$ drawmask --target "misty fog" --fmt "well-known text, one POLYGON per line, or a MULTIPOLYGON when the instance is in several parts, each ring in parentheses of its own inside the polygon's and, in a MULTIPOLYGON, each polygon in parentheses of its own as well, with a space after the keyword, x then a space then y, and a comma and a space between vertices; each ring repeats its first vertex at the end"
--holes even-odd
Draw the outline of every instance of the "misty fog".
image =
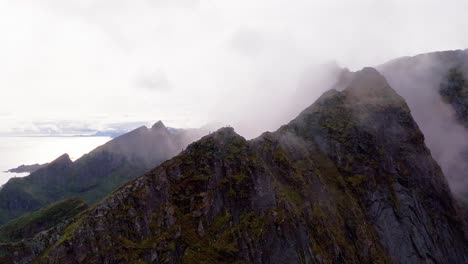
POLYGON ((468 193, 467 173, 468 169, 468 129, 464 127, 456 119, 452 106, 444 102, 439 93, 439 87, 451 67, 462 67, 466 78, 468 71, 468 50, 426 54, 410 58, 403 58, 391 61, 379 67, 391 86, 404 97, 410 107, 413 116, 425 136, 426 144, 431 151, 433 156, 442 168, 454 193, 468 193))
MULTIPOLYGON (((468 27, 468 2, 460 0, 439 1, 405 0, 307 1, 261 0, 257 1, 151 0, 43 1, 19 0, 15 1, 0 1, 0 70, 3 74, 0 83, 3 101, 0 105, 0 133, 37 133, 44 131, 80 133, 129 127, 161 120, 169 127, 200 127, 211 122, 233 126, 239 134, 251 139, 268 130, 272 131, 291 120, 335 84, 340 69, 346 67, 354 71, 366 66, 374 66, 402 56, 410 56, 432 51, 468 48, 468 34, 462 34, 468 27)), ((413 75, 408 78, 407 71, 395 72, 380 67, 390 83, 408 102, 434 156, 449 176, 453 188, 460 186, 457 179, 463 180, 464 162, 459 160, 459 151, 467 146, 466 130, 454 123, 452 110, 437 97, 437 86, 443 73, 429 62, 424 62, 422 67, 408 68, 413 75)))
POLYGON ((467 1, 405 1, 401 0, 313 1, 262 0, 258 1, 153 0, 41 1, 19 0, 15 1, 0 1, 0 28, 3 33, 0 37, 0 69, 3 73, 0 85, 6 99, 0 105, 0 132, 41 131, 40 124, 68 123, 85 126, 91 130, 105 130, 114 123, 151 123, 161 119, 170 127, 199 127, 213 121, 235 126, 238 132, 248 137, 256 137, 259 132, 276 129, 278 125, 288 121, 313 101, 328 87, 317 82, 304 94, 301 84, 303 79, 322 78, 321 74, 307 74, 314 66, 333 61, 352 70, 381 63, 397 57, 438 50, 455 49, 468 46, 468 35, 459 33, 467 29, 466 11, 468 7, 467 1))

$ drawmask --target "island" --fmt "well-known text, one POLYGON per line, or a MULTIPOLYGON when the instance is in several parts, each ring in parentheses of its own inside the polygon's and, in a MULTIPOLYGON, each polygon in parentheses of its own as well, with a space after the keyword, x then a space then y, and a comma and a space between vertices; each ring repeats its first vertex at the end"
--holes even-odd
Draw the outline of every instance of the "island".
POLYGON ((13 173, 31 173, 48 165, 48 163, 43 164, 39 164, 35 163, 37 164, 27 165, 21 165, 15 168, 10 169, 6 172, 13 173))

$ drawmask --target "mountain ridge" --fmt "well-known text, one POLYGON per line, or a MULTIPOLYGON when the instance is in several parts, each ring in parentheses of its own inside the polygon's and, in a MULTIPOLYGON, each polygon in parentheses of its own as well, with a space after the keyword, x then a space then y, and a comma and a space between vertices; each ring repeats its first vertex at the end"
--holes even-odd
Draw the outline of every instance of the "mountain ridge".
POLYGON ((143 261, 155 263, 230 263, 234 262, 269 263, 353 262, 366 263, 448 262, 461 263, 468 261, 462 224, 454 207, 453 200, 441 170, 424 144, 424 137, 414 121, 404 100, 391 88, 376 70, 367 69, 358 73, 359 78, 349 90, 328 92, 294 119, 274 132, 267 132, 249 142, 234 132, 233 128, 223 128, 189 145, 183 152, 140 177, 126 184, 64 228, 60 237, 30 255, 29 251, 20 251, 21 245, 9 249, 18 255, 4 256, 7 260, 20 261, 22 252, 30 259, 37 258, 36 263, 63 263, 106 262, 119 263, 143 261))
POLYGON ((71 161, 69 154, 64 154, 46 166, 22 178, 13 178, 0 189, 0 225, 25 213, 33 211, 57 201, 72 197, 78 196, 86 200, 89 204, 93 204, 124 183, 142 174, 165 160, 174 156, 178 153, 189 143, 200 136, 204 132, 200 130, 179 130, 173 133, 169 132, 160 120, 151 130, 143 126, 118 137, 96 148, 75 161, 71 161))

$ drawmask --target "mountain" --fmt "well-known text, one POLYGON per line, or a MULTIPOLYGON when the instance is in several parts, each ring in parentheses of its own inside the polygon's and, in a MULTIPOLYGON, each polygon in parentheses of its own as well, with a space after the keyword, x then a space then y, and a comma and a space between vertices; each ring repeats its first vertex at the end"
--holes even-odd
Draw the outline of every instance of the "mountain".
POLYGON ((15 168, 10 169, 6 172, 17 173, 30 173, 35 171, 48 165, 48 163, 43 164, 39 164, 35 163, 37 164, 27 165, 21 165, 15 168))
POLYGON ((65 154, 46 166, 22 178, 11 178, 0 190, 0 225, 25 213, 34 211, 58 201, 72 197, 80 197, 90 204, 95 203, 123 184, 177 154, 192 141, 201 137, 202 130, 183 130, 169 131, 160 120, 150 128, 143 126, 112 140, 90 152, 74 162, 65 154))
POLYGON ((0 245, 0 259, 5 263, 26 263, 33 260, 37 263, 325 263, 468 263, 467 241, 461 220, 442 172, 424 142, 424 137, 412 117, 408 106, 375 69, 367 68, 355 73, 344 91, 330 90, 288 124, 273 132, 267 132, 249 142, 234 132, 233 128, 223 128, 188 146, 186 150, 147 173, 123 186, 91 209, 80 215, 69 224, 15 244, 0 245))
POLYGON ((468 181, 466 180, 468 167, 468 81, 468 50, 455 50, 423 54, 411 57, 398 58, 377 67, 380 70, 394 89, 406 99, 416 121, 420 127, 426 138, 426 142, 434 157, 441 166, 446 176, 449 180, 450 186, 456 195, 468 200, 468 181))
POLYGON ((82 199, 76 198, 70 198, 65 200, 55 203, 46 208, 27 214, 15 219, 0 227, 0 242, 7 242, 16 241, 27 238, 30 238, 42 231, 47 230, 62 222, 74 217, 88 208, 88 206, 82 199))

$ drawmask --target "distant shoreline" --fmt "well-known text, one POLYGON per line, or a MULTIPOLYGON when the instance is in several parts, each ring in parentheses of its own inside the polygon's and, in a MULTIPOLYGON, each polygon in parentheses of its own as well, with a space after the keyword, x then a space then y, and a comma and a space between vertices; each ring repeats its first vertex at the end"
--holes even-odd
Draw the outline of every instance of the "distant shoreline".
POLYGON ((68 134, 55 135, 35 134, 34 135, 28 134, 15 135, 11 133, 7 135, 5 133, 0 136, 0 157, 3 157, 0 161, 0 185, 4 184, 11 178, 16 177, 20 178, 30 174, 28 173, 18 173, 6 172, 9 170, 17 167, 22 164, 43 164, 52 161, 65 153, 69 153, 72 160, 76 160, 93 149, 107 142, 113 138, 104 136, 80 136, 68 134))

